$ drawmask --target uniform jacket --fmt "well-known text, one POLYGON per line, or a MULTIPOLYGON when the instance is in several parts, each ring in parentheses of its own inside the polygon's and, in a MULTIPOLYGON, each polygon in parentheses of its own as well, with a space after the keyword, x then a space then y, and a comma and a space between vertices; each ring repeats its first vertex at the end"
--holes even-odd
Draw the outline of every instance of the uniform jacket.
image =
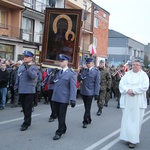
POLYGON ((52 97, 52 101, 54 101, 64 103, 69 103, 70 100, 76 101, 76 90, 77 92, 76 85, 77 77, 75 71, 74 73, 71 69, 67 69, 63 74, 61 74, 61 70, 58 72, 54 81, 54 88, 52 97))
POLYGON ((103 68, 99 68, 100 72, 101 81, 100 84, 100 90, 102 91, 107 89, 108 87, 110 90, 111 86, 111 76, 109 72, 108 70, 107 72, 107 70, 103 68))
POLYGON ((53 90, 54 88, 54 84, 53 80, 54 80, 56 75, 59 70, 55 68, 56 69, 48 68, 47 71, 47 73, 43 81, 42 86, 45 86, 45 84, 48 84, 48 90, 53 90))
POLYGON ((37 76, 38 76, 37 79, 37 83, 36 88, 37 86, 37 91, 41 91, 42 81, 42 75, 41 71, 38 71, 37 76))
POLYGON ((18 90, 18 93, 21 94, 31 94, 35 93, 35 79, 37 78, 37 74, 38 70, 37 66, 35 65, 30 66, 28 70, 27 71, 24 65, 21 65, 18 70, 18 74, 16 80, 15 87, 14 85, 14 90, 18 90))
POLYGON ((100 85, 100 71, 96 68, 92 68, 89 72, 88 69, 85 69, 79 74, 78 79, 82 81, 80 89, 80 93, 83 95, 91 96, 94 95, 92 96, 97 95, 99 95, 100 85))

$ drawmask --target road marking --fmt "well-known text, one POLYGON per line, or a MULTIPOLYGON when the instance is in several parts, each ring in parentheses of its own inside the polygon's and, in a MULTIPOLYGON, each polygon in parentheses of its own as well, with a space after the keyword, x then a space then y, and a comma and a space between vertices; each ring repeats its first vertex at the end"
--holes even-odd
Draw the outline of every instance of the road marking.
POLYGON ((117 138, 116 139, 112 141, 108 144, 102 148, 99 149, 102 150, 107 150, 113 146, 120 141, 119 137, 117 138))
POLYGON ((149 114, 150 112, 150 111, 148 111, 143 115, 145 116, 149 114))
MULTIPOLYGON (((90 146, 83 150, 92 150, 98 146, 105 142, 109 139, 114 136, 120 132, 120 129, 119 129, 115 131, 102 139, 98 141, 97 142, 90 146)), ((107 150, 113 146, 120 141, 119 137, 118 137, 112 141, 102 148, 99 150, 107 150)), ((148 120, 150 119, 150 116, 146 117, 143 121, 143 124, 148 120)), ((144 116, 145 116, 150 113, 150 111, 149 111, 145 113, 144 116)))
POLYGON ((120 132, 120 129, 119 129, 115 131, 102 139, 92 145, 85 149, 83 150, 91 150, 103 143, 112 137, 120 132))
POLYGON ((149 116, 144 119, 142 124, 143 124, 148 120, 150 119, 150 116, 149 116))
MULTIPOLYGON (((22 117, 18 118, 5 121, 0 122, 0 125, 12 122, 21 120, 25 117, 22 117)), ((39 114, 36 114, 32 115, 32 117, 35 117, 41 115, 39 114)))

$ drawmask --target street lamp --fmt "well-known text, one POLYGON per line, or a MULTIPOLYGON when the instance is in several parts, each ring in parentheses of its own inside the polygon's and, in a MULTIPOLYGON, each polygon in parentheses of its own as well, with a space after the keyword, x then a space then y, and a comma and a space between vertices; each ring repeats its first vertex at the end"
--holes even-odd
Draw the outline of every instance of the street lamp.
MULTIPOLYGON (((84 54, 84 50, 85 46, 84 48, 85 38, 85 29, 86 29, 85 25, 86 23, 85 22, 87 18, 87 12, 88 12, 90 8, 92 8, 93 5, 91 5, 87 10, 87 5, 85 5, 84 13, 83 20, 84 24, 83 29, 83 37, 82 50, 82 68, 84 66, 84 62, 85 58, 84 54)), ((95 6, 94 11, 98 11, 98 8, 96 7, 95 6)), ((93 12, 92 11, 92 13, 93 13, 93 12)))

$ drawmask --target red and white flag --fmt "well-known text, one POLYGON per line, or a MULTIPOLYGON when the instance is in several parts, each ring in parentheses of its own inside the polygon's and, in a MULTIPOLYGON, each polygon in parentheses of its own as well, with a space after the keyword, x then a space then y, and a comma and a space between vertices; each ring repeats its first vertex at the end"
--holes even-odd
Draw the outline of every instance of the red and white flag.
POLYGON ((94 45, 93 44, 93 43, 89 45, 89 50, 91 55, 92 53, 92 55, 96 53, 96 49, 94 45))
POLYGON ((127 72, 129 71, 129 65, 128 65, 130 61, 127 61, 124 65, 124 71, 127 72))

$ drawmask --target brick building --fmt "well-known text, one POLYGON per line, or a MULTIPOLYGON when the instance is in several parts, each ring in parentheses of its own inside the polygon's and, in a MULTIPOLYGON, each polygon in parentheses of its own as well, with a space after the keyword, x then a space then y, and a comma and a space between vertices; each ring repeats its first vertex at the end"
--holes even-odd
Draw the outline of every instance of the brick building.
POLYGON ((107 51, 108 47, 108 33, 109 21, 109 17, 110 13, 105 10, 99 6, 98 7, 95 3, 94 6, 95 7, 99 8, 98 9, 98 11, 94 12, 94 19, 93 36, 93 44, 95 45, 97 53, 94 55, 96 58, 96 65, 98 65, 100 60, 104 60, 105 61, 107 59, 108 55, 107 51))

